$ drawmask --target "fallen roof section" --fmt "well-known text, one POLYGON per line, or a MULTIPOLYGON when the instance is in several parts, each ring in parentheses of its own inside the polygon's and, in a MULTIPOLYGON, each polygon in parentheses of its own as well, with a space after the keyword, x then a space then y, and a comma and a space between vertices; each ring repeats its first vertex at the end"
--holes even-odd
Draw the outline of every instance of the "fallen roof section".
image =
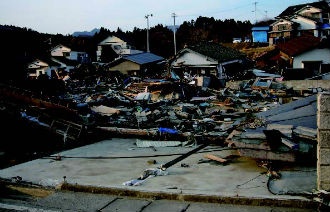
POLYGON ((317 100, 316 95, 312 95, 307 97, 290 102, 279 106, 264 112, 257 113, 256 115, 261 118, 266 119, 267 122, 280 124, 285 125, 292 125, 295 127, 299 126, 317 129, 317 117, 316 119, 317 111, 317 100))

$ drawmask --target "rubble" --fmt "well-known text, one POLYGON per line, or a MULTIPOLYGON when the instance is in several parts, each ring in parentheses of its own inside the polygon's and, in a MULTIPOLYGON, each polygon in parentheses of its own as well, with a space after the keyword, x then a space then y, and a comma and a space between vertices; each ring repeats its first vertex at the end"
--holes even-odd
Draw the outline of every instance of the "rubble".
MULTIPOLYGON (((56 102, 58 106, 67 111, 72 111, 80 120, 74 120, 82 126, 98 130, 97 133, 105 133, 110 136, 120 136, 144 138, 143 147, 148 140, 156 142, 155 146, 162 146, 157 141, 167 141, 167 146, 172 142, 185 142, 194 140, 198 143, 212 143, 216 145, 236 147, 241 155, 253 157, 258 159, 277 160, 292 162, 296 161, 297 154, 312 152, 315 148, 316 134, 316 95, 299 97, 295 100, 295 94, 292 89, 287 87, 282 84, 278 75, 270 75, 258 69, 255 73, 256 78, 241 82, 237 88, 226 87, 215 90, 207 87, 203 87, 203 83, 194 84, 190 81, 184 82, 179 79, 164 78, 160 79, 142 78, 126 78, 122 76, 95 77, 95 83, 79 81, 69 78, 65 81, 68 91, 65 95, 42 102, 42 106, 56 102), (282 137, 275 142, 267 133, 275 131, 279 131, 282 137), (61 104, 58 102, 65 102, 65 106, 61 104)), ((62 134, 70 137, 68 132, 62 134)), ((142 145, 142 139, 138 143, 142 145)))

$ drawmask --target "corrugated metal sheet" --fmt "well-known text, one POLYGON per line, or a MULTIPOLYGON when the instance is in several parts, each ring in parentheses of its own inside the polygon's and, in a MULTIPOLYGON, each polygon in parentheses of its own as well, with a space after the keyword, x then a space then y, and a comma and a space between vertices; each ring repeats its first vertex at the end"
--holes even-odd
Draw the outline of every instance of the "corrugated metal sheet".
POLYGON ((134 62, 141 65, 143 64, 152 63, 150 62, 155 62, 159 61, 164 60, 164 58, 159 56, 152 53, 146 52, 142 53, 129 55, 124 57, 124 59, 134 62))

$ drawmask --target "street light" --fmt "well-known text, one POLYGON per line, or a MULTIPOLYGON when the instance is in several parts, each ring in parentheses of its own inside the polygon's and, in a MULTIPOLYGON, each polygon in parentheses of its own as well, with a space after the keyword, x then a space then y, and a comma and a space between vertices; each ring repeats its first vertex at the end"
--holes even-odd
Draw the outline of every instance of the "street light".
POLYGON ((150 52, 149 47, 149 17, 150 17, 154 16, 151 14, 146 15, 145 17, 147 20, 147 52, 150 52))

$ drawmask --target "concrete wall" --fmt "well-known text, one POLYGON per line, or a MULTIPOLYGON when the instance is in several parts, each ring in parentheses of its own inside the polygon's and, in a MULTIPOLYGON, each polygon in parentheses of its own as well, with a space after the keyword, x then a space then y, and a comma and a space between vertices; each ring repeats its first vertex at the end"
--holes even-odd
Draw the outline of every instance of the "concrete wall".
POLYGON ((318 109, 317 116, 318 134, 317 161, 317 184, 318 190, 325 190, 330 191, 330 93, 318 93, 318 109))

